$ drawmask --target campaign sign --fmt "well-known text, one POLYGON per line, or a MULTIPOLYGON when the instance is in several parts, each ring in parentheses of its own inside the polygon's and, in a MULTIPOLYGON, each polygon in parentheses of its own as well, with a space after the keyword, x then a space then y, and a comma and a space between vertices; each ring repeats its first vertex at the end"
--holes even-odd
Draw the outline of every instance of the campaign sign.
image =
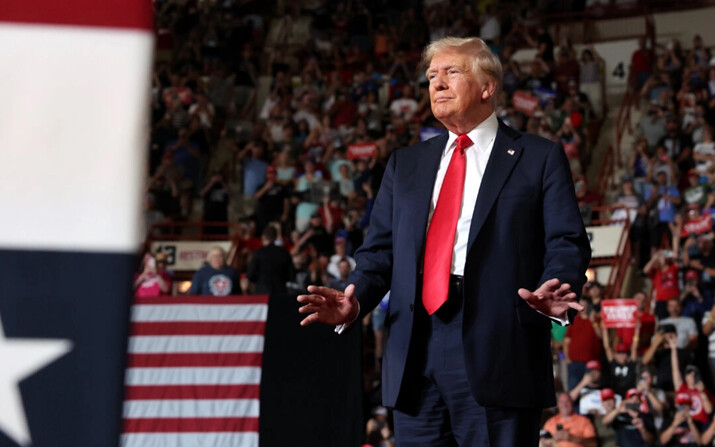
POLYGON ((373 142, 369 143, 362 143, 352 144, 348 146, 347 155, 349 160, 357 159, 361 159, 375 157, 377 154, 377 147, 376 143, 373 142))
POLYGON ((636 319, 636 314, 638 307, 635 299, 607 299, 602 301, 601 306, 602 319, 606 328, 631 328, 635 327, 636 319))
POLYGON ((525 92, 517 91, 513 94, 512 101, 515 109, 520 112, 524 113, 530 116, 533 115, 534 112, 539 103, 539 99, 525 92))

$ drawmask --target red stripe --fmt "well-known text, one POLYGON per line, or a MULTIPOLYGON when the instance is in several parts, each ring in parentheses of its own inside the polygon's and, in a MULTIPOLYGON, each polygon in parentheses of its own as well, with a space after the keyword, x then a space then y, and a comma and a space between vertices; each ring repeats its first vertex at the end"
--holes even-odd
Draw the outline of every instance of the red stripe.
POLYGON ((135 336, 168 335, 264 335, 265 331, 265 322, 259 321, 214 322, 185 322, 134 322, 131 324, 130 335, 135 336))
POLYGON ((258 432, 259 424, 259 419, 255 417, 249 418, 154 418, 132 419, 124 419, 124 433, 150 433, 205 432, 258 432))
POLYGON ((148 0, 104 0, 100 2, 93 0, 36 0, 32 1, 24 0, 2 0, 2 7, 0 7, 0 22, 28 23, 50 25, 66 25, 99 27, 122 28, 153 30, 153 19, 152 2, 148 0))
POLYGON ((134 305, 164 305, 187 304, 268 304, 268 295, 245 295, 243 296, 228 296, 224 297, 206 296, 192 296, 170 297, 134 297, 134 305))
POLYGON ((247 366, 262 367, 262 353, 211 353, 207 354, 191 353, 182 353, 172 354, 161 353, 157 354, 130 354, 128 358, 128 367, 210 367, 247 366))
POLYGON ((125 400, 190 399, 258 399, 260 394, 260 385, 168 385, 164 386, 148 385, 130 386, 125 387, 125 400))

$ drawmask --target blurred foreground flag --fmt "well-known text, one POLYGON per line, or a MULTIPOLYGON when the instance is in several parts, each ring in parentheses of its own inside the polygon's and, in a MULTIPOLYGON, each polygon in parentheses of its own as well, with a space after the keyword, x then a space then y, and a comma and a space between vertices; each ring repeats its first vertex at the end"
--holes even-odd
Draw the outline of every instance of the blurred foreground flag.
POLYGON ((84 0, 3 0, 0 9, 0 199, 0 429, 0 446, 102 447, 118 445, 121 423, 123 370, 132 270, 140 236, 139 214, 153 44, 151 4, 149 0, 110 0, 99 2, 84 0))

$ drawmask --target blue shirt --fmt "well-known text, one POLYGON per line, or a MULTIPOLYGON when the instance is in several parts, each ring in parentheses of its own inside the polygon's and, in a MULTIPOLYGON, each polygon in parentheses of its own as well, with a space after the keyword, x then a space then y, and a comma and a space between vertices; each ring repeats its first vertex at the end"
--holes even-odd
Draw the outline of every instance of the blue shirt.
MULTIPOLYGON (((669 195, 673 197, 680 197, 680 194, 677 188, 673 186, 661 186, 656 189, 661 196, 658 200, 657 205, 659 216, 659 222, 673 222, 678 211, 678 208, 669 200, 662 196, 667 193, 669 195)), ((652 194, 652 190, 646 192, 646 200, 648 200, 652 194)))
POLYGON ((266 170, 269 165, 264 161, 252 158, 248 158, 244 160, 243 166, 244 170, 243 193, 245 195, 254 195, 266 181, 266 170))

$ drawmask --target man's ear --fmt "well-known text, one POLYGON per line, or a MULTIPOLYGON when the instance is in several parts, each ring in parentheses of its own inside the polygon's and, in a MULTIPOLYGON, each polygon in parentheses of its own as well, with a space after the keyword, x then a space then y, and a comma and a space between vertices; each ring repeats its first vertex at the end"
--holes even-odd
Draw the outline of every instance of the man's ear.
POLYGON ((492 80, 488 80, 483 84, 481 97, 484 102, 490 101, 496 91, 496 82, 492 80))

